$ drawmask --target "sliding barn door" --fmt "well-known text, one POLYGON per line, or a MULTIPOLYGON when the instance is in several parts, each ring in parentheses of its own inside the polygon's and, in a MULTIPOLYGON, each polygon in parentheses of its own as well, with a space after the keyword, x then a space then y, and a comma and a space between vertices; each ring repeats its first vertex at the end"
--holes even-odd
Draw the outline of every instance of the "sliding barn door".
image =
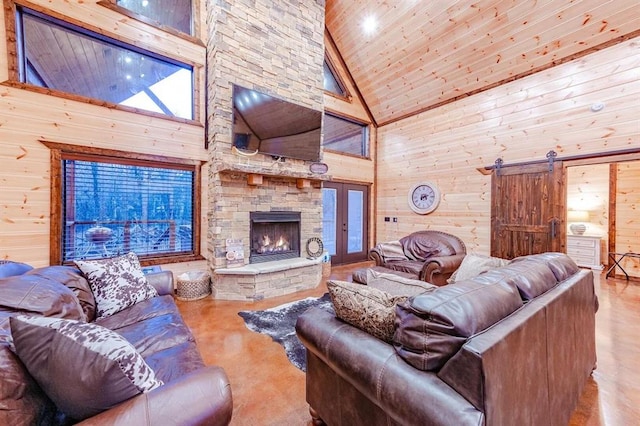
POLYGON ((494 169, 492 173, 492 189, 491 212, 492 216, 491 235, 491 256, 511 259, 520 256, 551 251, 565 252, 565 206, 566 192, 564 182, 564 169, 560 161, 553 163, 543 163, 515 166, 507 166, 494 169))

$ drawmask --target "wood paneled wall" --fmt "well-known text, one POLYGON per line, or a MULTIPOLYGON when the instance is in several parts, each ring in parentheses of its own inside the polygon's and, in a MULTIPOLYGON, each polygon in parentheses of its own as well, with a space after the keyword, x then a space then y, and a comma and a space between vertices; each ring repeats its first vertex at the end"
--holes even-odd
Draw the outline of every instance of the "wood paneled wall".
MULTIPOLYGON (((45 266, 49 263, 50 207, 50 165, 49 150, 38 141, 42 139, 58 142, 192 159, 206 160, 203 120, 190 124, 117 110, 0 85, 0 258, 24 262, 37 266, 45 266)), ((104 34, 184 62, 197 64, 202 72, 205 61, 205 49, 202 43, 197 43, 169 34, 96 4, 96 1, 32 0, 30 4, 66 17, 72 22, 79 22, 102 30, 104 34)), ((0 82, 8 79, 8 58, 6 44, 0 42, 0 82)), ((202 237, 206 237, 207 201, 202 200, 202 237)), ((196 87, 200 111, 204 111, 204 87, 196 87)), ((4 11, 0 11, 0 32, 5 33, 4 11)), ((179 272, 194 266, 193 264, 179 264, 175 269, 179 272)), ((206 196, 206 181, 203 181, 203 196, 206 196)), ((204 85, 204 73, 198 80, 204 85)), ((203 9, 205 2, 197 2, 203 9)), ((206 17, 204 11, 198 16, 206 17)))
POLYGON ((490 176, 479 173, 476 168, 492 165, 499 156, 507 163, 544 159, 547 152, 553 149, 560 156, 620 150, 640 146, 640 114, 638 70, 640 66, 640 41, 636 38, 573 61, 383 127, 378 129, 376 238, 377 242, 395 239, 414 231, 427 228, 451 232, 464 240, 469 250, 486 254, 490 253, 490 176), (442 190, 442 200, 438 209, 429 215, 421 216, 411 212, 407 204, 407 193, 411 185, 422 180, 433 180, 442 190), (601 112, 592 112, 589 107, 596 102, 606 103, 601 112), (386 215, 400 218, 397 223, 383 221, 386 215))
MULTIPOLYGON (((632 252, 635 253, 640 253, 640 161, 619 163, 617 168, 616 219, 616 229, 615 252, 620 253, 632 252)), ((629 276, 640 277, 640 259, 634 258, 628 258, 623 260, 622 265, 629 276)), ((622 271, 616 270, 617 274, 622 271)))

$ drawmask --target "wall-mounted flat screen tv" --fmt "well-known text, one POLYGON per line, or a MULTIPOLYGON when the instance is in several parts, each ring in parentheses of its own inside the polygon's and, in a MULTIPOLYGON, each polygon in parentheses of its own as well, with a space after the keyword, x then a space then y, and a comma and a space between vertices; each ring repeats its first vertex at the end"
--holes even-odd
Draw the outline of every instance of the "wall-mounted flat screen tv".
POLYGON ((283 158, 291 158, 317 162, 320 161, 321 141, 322 112, 317 110, 292 103, 257 91, 234 85, 233 90, 233 144, 237 149, 250 152, 258 151, 278 159, 283 158))

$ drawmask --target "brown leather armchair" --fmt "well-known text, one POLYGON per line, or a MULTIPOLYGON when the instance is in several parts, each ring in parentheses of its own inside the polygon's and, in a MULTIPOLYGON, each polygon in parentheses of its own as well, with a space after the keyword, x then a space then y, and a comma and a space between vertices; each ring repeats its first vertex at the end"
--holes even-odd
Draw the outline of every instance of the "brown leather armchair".
POLYGON ((464 242, 454 235, 440 231, 425 230, 415 232, 396 241, 379 243, 369 251, 369 258, 375 261, 377 266, 386 268, 395 271, 399 271, 413 274, 418 279, 440 286, 447 284, 447 280, 458 268, 467 252, 464 242))

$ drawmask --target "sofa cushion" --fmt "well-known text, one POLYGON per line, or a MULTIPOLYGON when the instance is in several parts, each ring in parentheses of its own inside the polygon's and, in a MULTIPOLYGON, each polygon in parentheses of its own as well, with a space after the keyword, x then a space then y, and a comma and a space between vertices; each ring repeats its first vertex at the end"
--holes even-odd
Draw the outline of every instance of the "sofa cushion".
POLYGON ((32 313, 52 317, 81 320, 86 319, 77 298, 72 291, 60 283, 48 278, 35 275, 24 274, 0 279, 0 311, 32 313))
POLYGON ((566 253, 550 252, 525 256, 516 258, 511 262, 518 262, 527 259, 539 261, 546 264, 552 272, 558 282, 563 281, 577 273, 580 269, 573 259, 571 259, 566 253))
POLYGON ((57 410, 54 404, 46 395, 31 376, 24 365, 16 355, 13 346, 10 325, 10 318, 14 313, 0 311, 0 425, 48 425, 55 424, 54 419, 57 410))
POLYGON ((495 277, 501 277, 504 281, 514 285, 518 288, 520 294, 523 301, 529 301, 546 292, 557 285, 557 281, 553 273, 546 263, 543 261, 532 258, 524 258, 516 262, 512 262, 507 266, 489 271, 484 274, 472 279, 477 282, 481 282, 481 277, 486 276, 490 281, 495 277))
POLYGON ((449 283, 453 283, 457 281, 462 281, 476 276, 489 270, 508 265, 510 260, 500 258, 469 253, 463 259, 460 265, 447 281, 449 283))
POLYGON ((419 277, 421 272, 424 265, 423 262, 419 262, 412 260, 402 260, 398 261, 390 261, 385 264, 385 267, 392 270, 409 274, 419 277))
POLYGON ((73 267, 65 266, 49 266, 31 270, 24 275, 33 275, 45 278, 60 283, 72 291, 77 298, 86 318, 87 323, 95 320, 95 299, 91 290, 89 283, 79 270, 73 267))
POLYGON ((386 341, 390 341, 394 331, 395 307, 397 303, 406 300, 407 296, 393 296, 383 291, 363 285, 340 281, 328 281, 327 286, 334 308, 337 317, 362 330, 367 332, 376 337, 386 341))
POLYGON ((136 254, 131 252, 125 255, 113 258, 88 261, 75 260, 75 263, 88 280, 96 301, 96 318, 102 318, 113 314, 146 299, 159 296, 154 287, 150 285, 142 271, 136 254))
POLYGON ((16 353, 32 375, 45 392, 64 413, 77 420, 84 419, 107 409, 142 392, 147 392, 162 385, 143 359, 127 341, 116 333, 98 325, 84 323, 77 321, 33 316, 19 315, 10 319, 11 327, 16 353))
POLYGON ((5 260, 0 260, 0 278, 4 278, 17 275, 20 275, 32 269, 32 266, 24 263, 5 260))
POLYGON ((470 280, 440 287, 432 291, 417 296, 397 305, 396 331, 392 340, 397 353, 411 365, 421 370, 438 370, 451 356, 455 354, 469 337, 487 328, 513 312, 523 305, 517 287, 504 281, 503 277, 494 277, 492 282, 479 283, 470 280))
POLYGON ((367 270, 367 278, 366 282, 368 286, 378 289, 395 296, 406 296, 410 297, 438 288, 435 285, 416 279, 388 272, 381 272, 372 268, 372 269, 367 270))

